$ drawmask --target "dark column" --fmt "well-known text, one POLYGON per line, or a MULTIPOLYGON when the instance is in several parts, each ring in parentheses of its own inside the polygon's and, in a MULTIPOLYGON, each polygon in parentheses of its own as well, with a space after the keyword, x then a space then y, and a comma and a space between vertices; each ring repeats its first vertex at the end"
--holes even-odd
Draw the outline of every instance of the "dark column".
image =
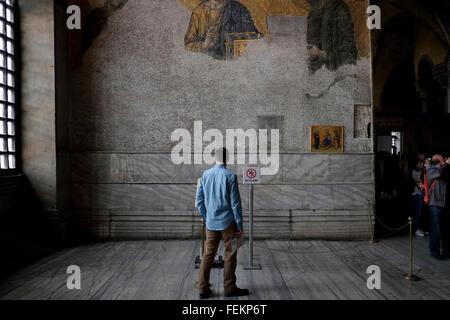
POLYGON ((450 54, 448 55, 447 56, 447 69, 446 67, 447 73, 447 95, 445 101, 445 111, 446 113, 450 113, 450 54))
POLYGON ((68 77, 69 72, 68 57, 68 30, 66 26, 66 21, 67 17, 66 10, 69 4, 67 0, 59 0, 54 2, 55 44, 55 73, 56 113, 56 143, 57 161, 56 165, 57 195, 58 225, 58 247, 64 247, 69 244, 71 236, 70 232, 71 228, 71 166, 69 146, 70 134, 69 116, 70 114, 69 92, 70 92, 68 77))

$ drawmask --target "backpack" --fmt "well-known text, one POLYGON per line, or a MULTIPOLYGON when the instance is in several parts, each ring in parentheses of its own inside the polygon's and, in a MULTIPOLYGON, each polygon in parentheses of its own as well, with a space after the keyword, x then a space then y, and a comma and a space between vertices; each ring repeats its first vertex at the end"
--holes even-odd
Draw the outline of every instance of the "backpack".
POLYGON ((423 178, 422 188, 421 191, 424 190, 425 190, 424 201, 428 206, 430 202, 430 192, 434 190, 436 179, 432 182, 431 186, 429 186, 427 178, 426 171, 424 171, 423 178))

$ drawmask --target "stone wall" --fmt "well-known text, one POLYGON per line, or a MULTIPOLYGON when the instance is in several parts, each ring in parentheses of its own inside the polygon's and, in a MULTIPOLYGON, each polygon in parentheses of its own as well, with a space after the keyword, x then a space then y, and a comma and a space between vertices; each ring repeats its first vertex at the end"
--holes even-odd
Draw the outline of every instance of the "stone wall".
POLYGON ((21 99, 22 105, 22 154, 23 170, 30 180, 46 211, 56 211, 56 141, 55 118, 55 82, 54 37, 53 2, 48 0, 40 2, 34 1, 20 1, 21 18, 22 66, 22 95, 21 99))
POLYGON ((58 246, 60 233, 58 207, 55 114, 55 80, 54 19, 53 0, 19 1, 19 13, 15 21, 20 27, 20 32, 15 33, 16 39, 20 41, 20 50, 16 50, 15 68, 20 76, 16 78, 21 99, 16 99, 21 109, 17 124, 21 127, 16 129, 21 141, 18 154, 21 158, 18 164, 24 171, 19 174, 0 177, 0 249, 3 255, 0 267, 0 274, 10 271, 39 257, 58 246))
MULTIPOLYGON (((365 136, 355 139, 355 106, 372 105, 368 30, 366 36, 358 29, 357 44, 367 42, 367 47, 359 51, 356 63, 342 66, 333 72, 324 66, 312 74, 308 69, 307 16, 268 16, 267 21, 270 36, 251 42, 243 55, 232 61, 220 61, 202 53, 187 52, 184 48, 184 39, 191 13, 177 1, 129 0, 109 17, 106 25, 84 54, 82 67, 72 72, 71 83, 72 88, 71 109, 72 205, 80 230, 88 235, 107 238, 181 238, 198 237, 201 218, 194 207, 195 183, 207 165, 174 165, 169 157, 174 143, 170 141, 171 133, 178 128, 193 130, 194 121, 202 120, 204 129, 216 128, 224 132, 227 128, 258 129, 258 116, 276 116, 280 118, 280 170, 275 176, 263 176, 262 185, 255 186, 255 232, 257 237, 284 238, 368 238, 367 199, 373 203, 374 191, 372 139, 365 136), (344 125, 344 154, 310 153, 310 125, 344 125)), ((240 184, 245 222, 247 217, 247 187, 240 184)), ((241 182, 242 165, 230 164, 230 169, 237 173, 241 182)), ((362 21, 366 11, 352 8, 352 15, 359 14, 357 21, 362 21)), ((360 121, 372 122, 371 116, 360 121)), ((354 1, 362 8, 361 1, 354 1)))

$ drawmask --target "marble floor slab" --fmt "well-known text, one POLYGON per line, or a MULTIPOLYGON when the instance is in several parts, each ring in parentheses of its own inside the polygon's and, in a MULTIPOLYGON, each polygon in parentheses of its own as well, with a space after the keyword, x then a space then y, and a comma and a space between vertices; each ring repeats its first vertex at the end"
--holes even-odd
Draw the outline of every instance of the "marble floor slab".
MULTIPOLYGON (((261 270, 243 270, 248 264, 248 243, 238 251, 237 285, 251 289, 249 297, 225 298, 223 290, 223 269, 212 269, 210 281, 215 295, 210 299, 293 300, 359 300, 450 299, 450 260, 438 261, 429 256, 428 249, 428 239, 415 238, 413 272, 421 279, 415 283, 404 278, 409 269, 409 239, 403 236, 383 240, 374 244, 364 241, 339 241, 305 240, 297 241, 259 240, 254 242, 254 263, 262 266, 261 270), (368 274, 366 269, 371 265, 378 265, 381 271, 381 289, 367 289, 368 274)), ((68 299, 97 300, 173 300, 198 299, 198 293, 194 285, 199 272, 194 267, 194 260, 199 251, 200 241, 190 240, 149 240, 145 241, 112 241, 95 243, 65 250, 48 256, 11 274, 0 282, 0 299, 64 300, 68 299), (69 265, 78 265, 81 271, 81 289, 69 290, 66 284, 69 275, 66 271, 69 265)))

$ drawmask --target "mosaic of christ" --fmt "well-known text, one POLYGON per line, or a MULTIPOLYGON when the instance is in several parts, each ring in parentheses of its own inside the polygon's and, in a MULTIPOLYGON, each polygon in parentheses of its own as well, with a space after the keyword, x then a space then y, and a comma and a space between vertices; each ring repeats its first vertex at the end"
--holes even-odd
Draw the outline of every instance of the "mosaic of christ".
POLYGON ((179 0, 191 13, 191 17, 184 41, 185 49, 191 52, 200 52, 209 55, 218 60, 232 60, 240 57, 247 47, 248 42, 270 36, 267 23, 267 16, 287 15, 292 16, 307 16, 308 20, 307 37, 308 52, 309 56, 308 61, 309 68, 312 73, 324 66, 330 70, 335 70, 345 64, 356 64, 358 52, 355 40, 355 34, 352 14, 348 3, 354 0, 216 0, 179 0))

